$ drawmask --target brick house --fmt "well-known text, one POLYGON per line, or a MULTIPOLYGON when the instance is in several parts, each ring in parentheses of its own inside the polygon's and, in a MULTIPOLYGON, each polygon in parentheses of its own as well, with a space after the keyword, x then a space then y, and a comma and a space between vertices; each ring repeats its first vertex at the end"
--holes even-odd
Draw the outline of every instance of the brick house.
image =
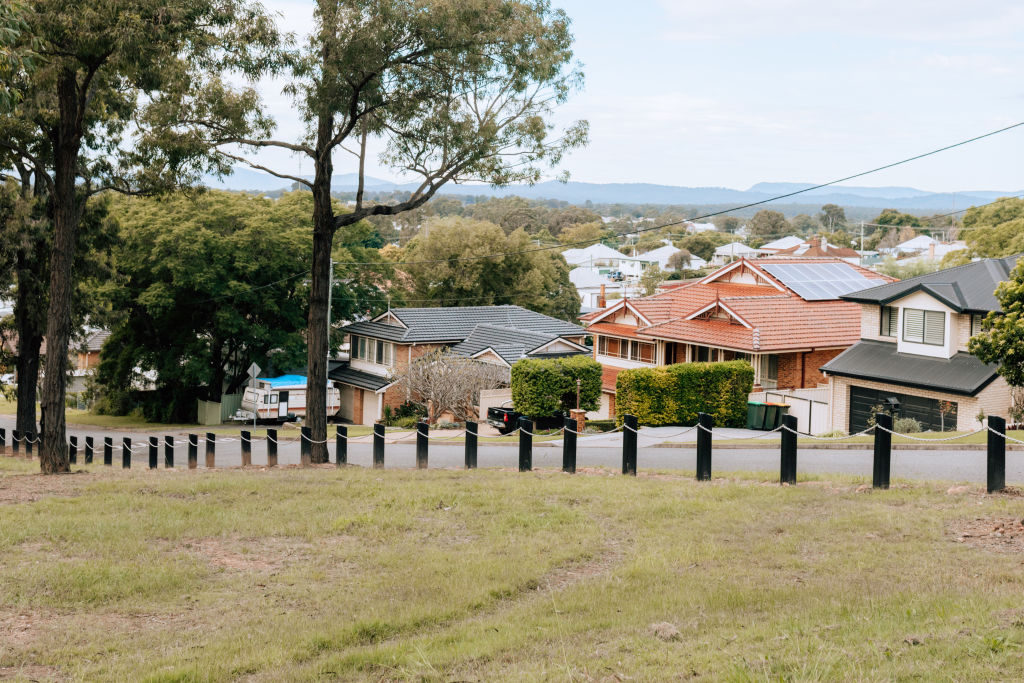
POLYGON ((741 259, 699 280, 687 282, 643 298, 622 300, 599 311, 580 317, 594 338, 594 357, 604 366, 601 416, 615 416, 615 382, 621 369, 695 362, 748 360, 755 368, 755 390, 811 388, 827 381, 819 368, 860 339, 860 310, 857 304, 841 300, 838 295, 894 280, 836 258, 772 257, 754 260, 741 259))
POLYGON ((865 428, 876 405, 898 416, 916 418, 925 430, 972 430, 979 427, 978 414, 1007 416, 1012 405, 1011 389, 997 372, 997 364, 986 364, 966 351, 968 339, 979 331, 982 319, 991 311, 1002 311, 994 293, 999 283, 1008 278, 1019 256, 984 260, 844 295, 843 299, 861 306, 861 340, 821 368, 828 375, 833 429, 859 433, 865 428))
POLYGON ((333 363, 327 376, 341 391, 341 417, 354 423, 371 424, 382 417, 385 405, 394 409, 410 398, 405 389, 395 386, 395 381, 414 360, 441 348, 451 348, 453 352, 481 361, 509 368, 520 358, 581 354, 591 352, 583 343, 586 332, 582 327, 513 305, 490 306, 393 309, 369 321, 352 323, 344 327, 349 342, 350 359, 348 363, 333 363))

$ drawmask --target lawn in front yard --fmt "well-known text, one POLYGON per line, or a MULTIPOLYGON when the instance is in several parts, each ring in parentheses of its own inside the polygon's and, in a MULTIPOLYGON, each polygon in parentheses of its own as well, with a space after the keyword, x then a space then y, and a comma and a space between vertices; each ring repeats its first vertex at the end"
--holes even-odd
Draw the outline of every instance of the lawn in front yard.
POLYGON ((522 474, 500 470, 375 471, 357 468, 197 471, 111 471, 95 466, 70 475, 43 477, 26 461, 0 456, 0 675, 39 680, 371 680, 893 680, 1014 680, 1024 676, 1023 498, 924 484, 874 492, 852 479, 816 480, 782 488, 757 473, 700 484, 683 474, 645 473, 634 479, 595 469, 573 476, 550 471, 522 474))

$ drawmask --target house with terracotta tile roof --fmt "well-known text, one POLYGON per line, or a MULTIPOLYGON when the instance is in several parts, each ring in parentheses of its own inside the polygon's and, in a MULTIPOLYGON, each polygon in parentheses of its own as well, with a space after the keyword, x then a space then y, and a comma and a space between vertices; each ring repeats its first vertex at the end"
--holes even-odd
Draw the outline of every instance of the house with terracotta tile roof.
POLYGON ((643 298, 621 300, 599 311, 580 317, 594 341, 594 357, 604 366, 601 415, 613 416, 616 377, 623 369, 691 362, 711 362, 744 359, 755 368, 755 390, 813 388, 826 381, 819 368, 860 339, 861 314, 859 306, 838 297, 851 292, 888 283, 894 279, 835 258, 772 257, 754 260, 741 259, 706 276, 643 298))

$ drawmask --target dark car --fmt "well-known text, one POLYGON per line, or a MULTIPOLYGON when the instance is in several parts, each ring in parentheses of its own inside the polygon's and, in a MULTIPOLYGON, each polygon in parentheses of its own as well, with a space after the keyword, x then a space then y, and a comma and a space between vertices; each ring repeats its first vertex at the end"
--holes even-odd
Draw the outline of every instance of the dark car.
MULTIPOLYGON (((507 434, 515 430, 519 424, 519 419, 522 415, 510 406, 488 407, 487 416, 487 423, 498 430, 502 434, 507 434)), ((533 421, 536 429, 557 429, 563 426, 565 415, 560 414, 554 416, 537 418, 533 421)))

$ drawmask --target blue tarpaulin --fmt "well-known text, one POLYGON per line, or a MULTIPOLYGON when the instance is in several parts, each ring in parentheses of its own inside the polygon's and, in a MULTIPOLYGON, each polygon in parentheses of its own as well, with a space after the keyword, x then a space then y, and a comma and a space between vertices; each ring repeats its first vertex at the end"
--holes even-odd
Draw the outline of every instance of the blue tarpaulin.
POLYGON ((272 388, 287 387, 305 387, 307 383, 307 377, 299 375, 282 375, 282 376, 271 378, 259 378, 259 381, 269 384, 272 388))

